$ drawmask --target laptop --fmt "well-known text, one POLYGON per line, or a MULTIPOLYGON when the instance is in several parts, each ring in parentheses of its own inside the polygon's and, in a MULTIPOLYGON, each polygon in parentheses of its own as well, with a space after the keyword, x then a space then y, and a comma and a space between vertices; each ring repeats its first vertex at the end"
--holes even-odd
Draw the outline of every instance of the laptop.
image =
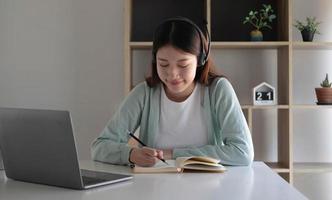
POLYGON ((0 145, 6 177, 16 180, 49 185, 75 189, 87 189, 100 186, 129 180, 133 177, 129 175, 92 171, 80 169, 74 137, 70 114, 68 111, 45 110, 14 108, 0 108, 0 145))

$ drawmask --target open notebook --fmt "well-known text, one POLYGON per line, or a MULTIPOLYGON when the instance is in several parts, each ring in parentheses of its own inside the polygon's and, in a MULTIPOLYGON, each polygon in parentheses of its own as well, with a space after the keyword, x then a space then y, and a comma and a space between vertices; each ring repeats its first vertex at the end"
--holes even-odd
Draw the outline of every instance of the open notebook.
POLYGON ((166 164, 162 162, 161 161, 157 163, 152 167, 144 167, 136 166, 133 168, 133 172, 136 173, 165 173, 178 172, 182 172, 187 169, 188 170, 193 170, 211 172, 222 172, 226 171, 226 169, 223 165, 219 164, 220 160, 209 157, 198 156, 194 156, 192 157, 179 157, 175 159, 177 160, 166 160, 169 165, 166 164))

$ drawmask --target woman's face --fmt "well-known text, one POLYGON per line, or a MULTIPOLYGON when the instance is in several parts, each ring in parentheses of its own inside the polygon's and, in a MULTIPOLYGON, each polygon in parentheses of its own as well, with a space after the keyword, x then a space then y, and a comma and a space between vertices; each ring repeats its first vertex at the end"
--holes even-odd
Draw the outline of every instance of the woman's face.
POLYGON ((194 80, 196 72, 197 64, 197 60, 196 55, 191 54, 178 49, 170 45, 167 45, 162 47, 158 50, 156 55, 157 63, 157 72, 159 77, 166 87, 165 90, 166 93, 169 98, 176 101, 180 101, 185 99, 191 94, 193 90, 195 85, 194 80))

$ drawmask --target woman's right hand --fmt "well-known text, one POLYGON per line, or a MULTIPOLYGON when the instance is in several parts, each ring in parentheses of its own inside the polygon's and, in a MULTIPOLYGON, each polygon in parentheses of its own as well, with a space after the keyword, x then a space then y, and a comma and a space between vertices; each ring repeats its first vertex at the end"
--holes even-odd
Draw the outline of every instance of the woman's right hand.
POLYGON ((159 160, 159 159, 163 159, 163 151, 154 149, 153 148, 143 147, 141 148, 133 148, 129 156, 129 161, 137 165, 146 167, 150 167, 156 164, 159 160))

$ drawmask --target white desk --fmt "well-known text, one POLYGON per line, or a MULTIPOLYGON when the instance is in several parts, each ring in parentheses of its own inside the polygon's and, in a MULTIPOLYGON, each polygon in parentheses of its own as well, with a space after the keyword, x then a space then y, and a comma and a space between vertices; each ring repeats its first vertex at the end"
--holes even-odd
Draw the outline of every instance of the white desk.
MULTIPOLYGON (((120 200, 153 200, 161 199, 170 200, 182 199, 195 200, 197 199, 202 200, 220 199, 229 200, 241 200, 252 199, 257 200, 261 199, 268 200, 280 199, 289 200, 307 199, 303 195, 296 190, 263 163, 261 162, 254 162, 252 166, 248 167, 228 167, 228 171, 224 173, 193 173, 171 174, 135 174, 133 180, 88 190, 81 191, 16 181, 6 178, 4 171, 0 171, 0 200, 40 200, 38 199, 57 200, 62 199, 75 200, 81 199, 88 200, 111 200, 115 199, 120 200)), ((95 169, 101 171, 105 171, 131 174, 130 168, 126 167, 109 165, 90 161, 81 161, 81 167, 87 169, 95 169)))

